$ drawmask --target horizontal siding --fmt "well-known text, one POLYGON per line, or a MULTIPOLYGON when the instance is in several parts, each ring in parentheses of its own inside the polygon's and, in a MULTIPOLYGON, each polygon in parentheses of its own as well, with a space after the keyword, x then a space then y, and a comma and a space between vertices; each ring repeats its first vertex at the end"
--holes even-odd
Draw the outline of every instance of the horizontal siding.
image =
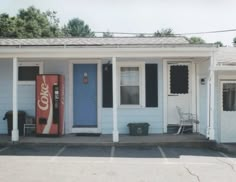
MULTIPOLYGON (((158 65, 158 107, 156 108, 118 108, 117 117, 118 115, 118 130, 120 134, 128 134, 129 132, 127 125, 128 123, 133 122, 146 122, 150 124, 149 131, 149 133, 163 133, 164 122, 163 121, 163 78, 162 61, 153 59, 150 62, 150 59, 146 59, 144 63, 157 63, 158 65)), ((105 134, 111 134, 112 132, 112 108, 103 108, 102 111, 102 133, 105 134)), ((136 61, 140 61, 140 59, 131 59, 136 61)))
POLYGON ((0 64, 0 134, 6 134, 7 132, 7 124, 6 120, 3 120, 3 118, 5 114, 8 110, 12 110, 12 64, 13 66, 12 61, 1 61, 0 64))
POLYGON ((142 122, 146 122, 150 124, 149 131, 149 133, 162 133, 163 130, 162 113, 158 112, 158 109, 150 109, 146 108, 144 109, 119 109, 118 112, 118 129, 121 134, 125 133, 124 134, 128 133, 128 129, 127 124, 129 123, 138 122, 136 123, 142 122))
MULTIPOLYGON (((118 114, 118 130, 120 134, 125 134, 129 133, 127 125, 129 123, 137 122, 138 123, 142 122, 146 122, 150 124, 149 131, 149 133, 162 133, 163 131, 163 125, 162 112, 160 112, 160 109, 156 108, 139 108, 135 109, 131 108, 133 109, 118 109, 117 116, 118 114)), ((105 134, 111 134, 112 132, 112 109, 102 109, 102 133, 105 134)))
POLYGON ((26 111, 27 115, 31 116, 35 116, 35 85, 19 85, 18 88, 18 109, 21 110, 26 111))
POLYGON ((113 117, 112 108, 103 108, 102 110, 101 121, 102 119, 101 126, 101 130, 103 131, 100 131, 104 134, 111 134, 113 129, 113 119, 112 119, 113 117))

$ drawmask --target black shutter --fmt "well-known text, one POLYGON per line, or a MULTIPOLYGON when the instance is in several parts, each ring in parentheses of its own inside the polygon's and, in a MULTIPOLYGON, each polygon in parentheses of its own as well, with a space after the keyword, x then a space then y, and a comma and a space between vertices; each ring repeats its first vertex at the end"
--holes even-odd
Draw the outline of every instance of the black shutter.
POLYGON ((103 78, 102 87, 103 103, 103 107, 106 108, 114 107, 113 106, 113 100, 112 95, 113 97, 112 84, 112 65, 110 64, 104 64, 102 65, 102 69, 103 75, 102 73, 103 78))
POLYGON ((145 66, 145 70, 146 78, 145 76, 146 84, 146 107, 158 107, 158 79, 157 75, 158 65, 156 64, 146 64, 145 66))

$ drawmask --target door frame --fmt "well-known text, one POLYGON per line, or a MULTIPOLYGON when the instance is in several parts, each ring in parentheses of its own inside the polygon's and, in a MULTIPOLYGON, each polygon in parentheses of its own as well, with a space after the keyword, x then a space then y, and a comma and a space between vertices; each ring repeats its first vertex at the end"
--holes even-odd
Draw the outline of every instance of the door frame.
POLYGON ((188 59, 184 58, 182 59, 178 58, 174 59, 174 58, 172 59, 165 59, 161 60, 163 61, 163 133, 167 133, 168 117, 168 94, 169 90, 168 85, 168 63, 178 64, 179 63, 190 63, 191 69, 191 88, 192 86, 191 90, 190 88, 192 96, 191 97, 191 112, 196 114, 198 113, 197 108, 197 101, 198 99, 196 87, 196 65, 192 59, 188 59))
POLYGON ((218 90, 216 99, 218 99, 222 102, 219 102, 217 109, 217 119, 218 117, 217 122, 218 123, 217 126, 216 130, 218 133, 218 138, 219 142, 222 142, 222 132, 223 134, 222 127, 222 119, 223 105, 222 107, 223 99, 223 92, 222 94, 223 84, 226 83, 236 83, 236 76, 232 75, 219 75, 218 80, 219 90, 218 90))
POLYGON ((69 113, 69 131, 72 133, 101 133, 101 109, 102 104, 101 106, 102 99, 101 101, 102 96, 101 87, 102 81, 101 76, 102 78, 101 67, 101 60, 71 60, 69 64, 69 113), (97 64, 97 127, 95 128, 86 128, 73 127, 73 119, 74 105, 73 86, 74 88, 73 81, 73 75, 74 77, 73 66, 76 64, 97 64))

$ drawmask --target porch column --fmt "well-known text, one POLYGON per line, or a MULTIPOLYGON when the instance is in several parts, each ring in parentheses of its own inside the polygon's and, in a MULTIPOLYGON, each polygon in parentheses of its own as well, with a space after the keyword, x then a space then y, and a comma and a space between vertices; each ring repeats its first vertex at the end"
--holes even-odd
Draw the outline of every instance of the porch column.
POLYGON ((215 65, 214 62, 214 55, 212 54, 211 58, 211 62, 209 78, 209 87, 208 91, 209 105, 209 114, 208 123, 207 135, 210 140, 215 140, 215 136, 214 115, 215 97, 215 74, 214 69, 213 69, 215 65))
POLYGON ((116 68, 117 70, 116 65, 116 57, 112 57, 112 75, 113 91, 113 142, 119 142, 119 135, 117 123, 117 79, 116 68))
POLYGON ((16 57, 14 57, 13 60, 13 97, 12 95, 13 103, 13 127, 11 140, 14 142, 20 141, 19 140, 19 136, 18 123, 18 96, 17 92, 18 88, 17 89, 18 75, 18 61, 16 57))

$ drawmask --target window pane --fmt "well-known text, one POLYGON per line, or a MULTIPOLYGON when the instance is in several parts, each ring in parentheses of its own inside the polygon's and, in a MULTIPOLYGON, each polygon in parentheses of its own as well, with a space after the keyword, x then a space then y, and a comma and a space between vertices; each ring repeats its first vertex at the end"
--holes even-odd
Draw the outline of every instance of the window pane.
POLYGON ((121 86, 121 104, 130 105, 139 105, 139 86, 121 86))
POLYGON ((128 86, 132 85, 133 86, 138 86, 139 84, 139 67, 121 67, 120 84, 126 86, 126 85, 128 86))
POLYGON ((188 70, 188 66, 184 65, 172 65, 170 69, 170 90, 171 94, 187 94, 188 92, 189 85, 188 70))
POLYGON ((21 81, 35 81, 37 73, 38 75, 39 73, 39 67, 37 66, 19 66, 18 69, 18 80, 21 81))
POLYGON ((223 111, 236 111, 236 83, 226 83, 224 84, 223 85, 223 111))

